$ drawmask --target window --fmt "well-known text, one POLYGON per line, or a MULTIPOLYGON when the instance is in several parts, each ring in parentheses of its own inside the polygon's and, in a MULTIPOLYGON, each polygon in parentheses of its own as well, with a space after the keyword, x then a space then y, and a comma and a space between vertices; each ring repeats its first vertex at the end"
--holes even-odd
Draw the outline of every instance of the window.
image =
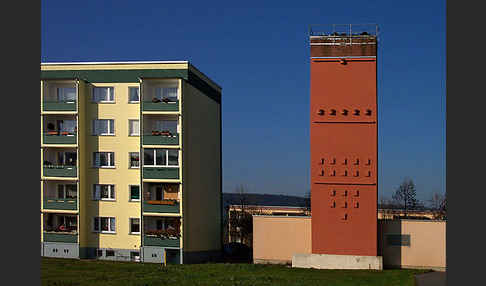
POLYGON ((58 88, 57 89, 57 97, 58 101, 63 102, 75 102, 76 98, 76 88, 70 87, 60 87, 58 88))
POLYGON ((76 120, 57 120, 56 122, 57 128, 61 133, 66 132, 69 134, 75 134, 76 130, 76 120))
POLYGON ((93 155, 93 166, 96 167, 100 168, 107 167, 113 167, 115 166, 114 162, 115 162, 114 156, 114 152, 94 152, 93 155))
POLYGON ((176 102, 177 100, 178 88, 176 87, 156 87, 155 90, 155 98, 156 98, 160 100, 167 99, 171 102, 176 102))
POLYGON ((178 166, 178 157, 179 151, 176 149, 144 149, 144 166, 153 166, 174 167, 178 166))
POLYGON ((139 120, 129 120, 129 136, 139 136, 139 120))
POLYGON ((152 130, 157 131, 168 131, 172 134, 176 134, 177 133, 178 121, 176 120, 156 120, 152 121, 152 130))
POLYGON ((136 185, 131 185, 129 186, 130 192, 130 201, 139 201, 140 199, 140 186, 136 185))
MULTIPOLYGON (((115 233, 116 231, 116 225, 115 218, 113 217, 94 217, 93 231, 95 232, 108 233, 115 233)), ((106 254, 108 257, 108 251, 107 249, 107 254, 106 254)))
POLYGON ((93 90, 93 101, 99 103, 110 102, 114 102, 114 88, 112 87, 94 87, 93 90))
POLYGON ((115 200, 115 190, 114 185, 102 184, 96 184, 94 185, 93 186, 93 200, 115 200))
POLYGON ((92 127, 93 135, 99 136, 102 135, 115 135, 114 130, 114 120, 112 119, 94 119, 93 122, 92 127))
POLYGON ((77 153, 75 152, 66 151, 64 152, 58 152, 57 155, 57 160, 58 165, 73 166, 75 166, 77 161, 77 153))
POLYGON ((106 250, 106 255, 107 257, 111 256, 115 256, 114 253, 114 251, 112 250, 106 250))
POLYGON ((138 261, 136 262, 140 261, 140 254, 139 252, 135 252, 131 251, 130 253, 130 257, 131 261, 138 261))
POLYGON ((103 255, 103 250, 101 249, 97 249, 96 252, 96 256, 98 257, 102 257, 103 255))
POLYGON ((129 167, 132 168, 139 168, 140 164, 139 160, 140 162, 139 156, 140 158, 139 152, 129 152, 129 159, 130 163, 129 167))
POLYGON ((138 218, 130 218, 130 233, 133 234, 140 234, 140 219, 138 218))
POLYGON ((131 103, 135 102, 139 102, 140 98, 139 97, 139 87, 129 87, 129 102, 131 103))
POLYGON ((72 199, 77 198, 77 185, 75 184, 59 184, 58 187, 58 194, 57 198, 60 199, 72 199))

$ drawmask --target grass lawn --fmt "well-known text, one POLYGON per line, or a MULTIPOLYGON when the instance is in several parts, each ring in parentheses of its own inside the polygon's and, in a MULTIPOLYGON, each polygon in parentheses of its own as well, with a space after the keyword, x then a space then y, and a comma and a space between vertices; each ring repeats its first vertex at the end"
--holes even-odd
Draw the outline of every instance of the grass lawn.
POLYGON ((151 285, 279 285, 310 285, 314 286, 327 285, 391 285, 395 286, 402 285, 414 285, 414 275, 426 272, 428 270, 408 270, 402 269, 378 271, 368 270, 330 270, 300 269, 277 265, 233 264, 216 263, 210 264, 176 265, 171 265, 164 267, 158 264, 102 261, 96 260, 81 260, 42 258, 41 263, 41 277, 42 285, 54 286, 100 285, 136 285, 140 286, 151 285))

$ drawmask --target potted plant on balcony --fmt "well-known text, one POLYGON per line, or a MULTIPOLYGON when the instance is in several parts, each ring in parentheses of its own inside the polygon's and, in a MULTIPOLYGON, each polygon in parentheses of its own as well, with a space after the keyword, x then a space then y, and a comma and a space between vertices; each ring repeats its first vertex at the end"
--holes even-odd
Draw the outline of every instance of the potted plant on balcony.
POLYGON ((154 103, 162 102, 159 100, 161 99, 159 99, 155 97, 152 99, 153 104, 154 103))
POLYGON ((55 131, 55 127, 53 123, 51 122, 52 123, 48 123, 47 126, 47 135, 57 135, 58 133, 59 132, 55 131))
POLYGON ((164 130, 160 132, 161 135, 169 137, 170 135, 171 137, 171 132, 168 130, 164 130))
POLYGON ((170 99, 166 97, 165 96, 162 100, 162 102, 166 103, 170 102, 170 99))

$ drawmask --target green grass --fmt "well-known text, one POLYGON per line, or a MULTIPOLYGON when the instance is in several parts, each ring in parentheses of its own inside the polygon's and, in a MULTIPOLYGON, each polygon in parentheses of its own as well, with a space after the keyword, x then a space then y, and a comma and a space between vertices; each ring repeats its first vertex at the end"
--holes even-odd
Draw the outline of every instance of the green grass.
POLYGON ((42 258, 41 267, 41 277, 42 285, 51 286, 115 285, 151 286, 156 285, 251 285, 310 285, 314 286, 323 285, 391 285, 395 286, 402 285, 414 285, 414 275, 426 272, 428 270, 413 270, 397 269, 380 271, 366 270, 324 270, 291 268, 287 266, 275 265, 233 264, 216 263, 208 264, 178 265, 170 265, 164 268, 159 264, 102 261, 96 260, 81 260, 42 258))

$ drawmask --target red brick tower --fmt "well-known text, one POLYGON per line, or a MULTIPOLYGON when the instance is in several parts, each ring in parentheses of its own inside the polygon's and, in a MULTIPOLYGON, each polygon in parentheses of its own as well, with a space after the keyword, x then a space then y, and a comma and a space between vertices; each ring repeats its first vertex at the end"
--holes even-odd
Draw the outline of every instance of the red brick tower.
POLYGON ((373 256, 377 256, 377 72, 377 25, 330 25, 330 29, 324 33, 311 30, 310 39, 311 68, 310 95, 311 194, 312 220, 312 254, 327 254, 373 256))

